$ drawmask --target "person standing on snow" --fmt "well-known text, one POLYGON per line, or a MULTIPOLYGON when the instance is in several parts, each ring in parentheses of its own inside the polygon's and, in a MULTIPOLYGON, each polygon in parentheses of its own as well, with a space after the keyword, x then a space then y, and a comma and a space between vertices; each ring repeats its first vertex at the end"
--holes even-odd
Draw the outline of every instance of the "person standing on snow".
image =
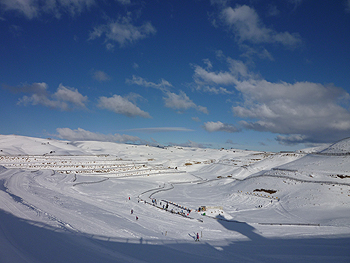
POLYGON ((199 241, 199 233, 197 233, 196 238, 195 242, 196 241, 199 241))

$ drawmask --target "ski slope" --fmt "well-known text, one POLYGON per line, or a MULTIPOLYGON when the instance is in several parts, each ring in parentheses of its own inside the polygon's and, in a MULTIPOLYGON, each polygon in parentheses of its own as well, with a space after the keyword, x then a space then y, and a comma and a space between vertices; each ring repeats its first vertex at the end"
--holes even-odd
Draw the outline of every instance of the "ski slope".
POLYGON ((0 135, 0 262, 238 262, 350 262, 350 161, 348 140, 341 141, 325 154, 326 149, 320 153, 271 153, 233 149, 225 150, 173 147, 160 148, 147 146, 86 141, 74 142, 34 138, 11 135, 0 135), (196 212, 200 206, 207 206, 206 211, 196 212), (200 237, 200 242, 194 242, 197 232, 200 237))

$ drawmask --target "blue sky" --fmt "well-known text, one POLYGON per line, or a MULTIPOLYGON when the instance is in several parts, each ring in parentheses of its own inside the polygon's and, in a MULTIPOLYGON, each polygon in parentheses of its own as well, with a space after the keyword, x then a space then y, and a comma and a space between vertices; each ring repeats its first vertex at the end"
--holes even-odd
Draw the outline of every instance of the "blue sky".
POLYGON ((234 148, 269 151, 292 150, 335 141, 350 136, 350 0, 271 0, 229 1, 223 0, 149 1, 127 0, 0 0, 0 134, 14 134, 38 137, 52 137, 70 140, 94 140, 163 145, 177 145, 222 148, 234 148))

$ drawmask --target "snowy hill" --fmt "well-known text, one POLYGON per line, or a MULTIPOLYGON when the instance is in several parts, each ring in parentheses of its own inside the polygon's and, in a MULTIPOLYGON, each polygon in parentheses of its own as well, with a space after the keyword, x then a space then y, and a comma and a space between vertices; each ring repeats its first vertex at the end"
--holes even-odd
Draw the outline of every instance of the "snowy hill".
POLYGON ((0 135, 0 155, 87 155, 88 153, 71 144, 67 141, 61 141, 50 139, 33 138, 29 137, 14 135, 0 135))
MULTIPOLYGON (((290 153, 270 153, 254 151, 205 149, 176 147, 157 148, 144 145, 135 145, 88 141, 70 142, 0 134, 0 262, 239 262, 349 262, 350 222, 350 155, 290 153), (196 212, 199 207, 205 207, 205 211, 196 212), (197 232, 201 241, 195 242, 197 232)), ((327 153, 346 153, 349 145, 348 139, 328 147, 327 153)))
POLYGON ((347 138, 333 144, 327 148, 322 151, 321 152, 321 153, 326 154, 350 154, 350 138, 347 138))

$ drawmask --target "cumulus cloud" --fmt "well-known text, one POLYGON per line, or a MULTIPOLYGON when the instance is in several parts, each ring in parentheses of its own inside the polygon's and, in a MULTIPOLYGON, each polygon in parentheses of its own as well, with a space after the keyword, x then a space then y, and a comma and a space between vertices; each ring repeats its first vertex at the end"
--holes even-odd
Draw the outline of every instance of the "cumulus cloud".
POLYGON ((24 85, 20 87, 5 87, 8 89, 16 93, 30 93, 30 96, 24 96, 20 98, 18 104, 21 105, 40 105, 52 108, 61 110, 66 111, 76 108, 86 109, 86 104, 88 100, 87 96, 83 96, 77 89, 63 86, 64 85, 60 84, 57 90, 53 95, 48 92, 48 85, 45 83, 34 83, 30 85, 24 85))
POLYGON ((162 91, 164 95, 163 99, 166 107, 176 110, 183 111, 188 109, 193 108, 202 113, 208 114, 207 108, 199 105, 196 105, 183 91, 179 91, 179 95, 170 91, 170 88, 173 87, 171 83, 163 79, 161 79, 159 83, 150 82, 140 77, 134 76, 133 75, 132 79, 127 79, 125 83, 131 84, 135 84, 141 86, 154 88, 162 91))
POLYGON ((245 42, 249 42, 258 44, 261 43, 276 43, 281 44, 285 46, 291 47, 295 47, 301 44, 302 41, 298 33, 294 33, 292 34, 288 32, 277 32, 274 30, 265 26, 260 19, 258 15, 254 9, 246 5, 241 6, 237 6, 236 8, 228 7, 223 7, 220 14, 220 18, 224 25, 229 27, 235 35, 238 42, 242 43, 245 42))
POLYGON ((92 73, 92 75, 93 79, 94 79, 101 82, 107 81, 111 79, 109 75, 104 72, 100 70, 94 70, 92 73))
POLYGON ((208 114, 208 111, 206 107, 201 106, 197 105, 182 91, 180 91, 179 94, 174 93, 170 92, 166 92, 166 95, 167 96, 163 97, 165 104, 166 107, 176 110, 180 110, 181 111, 193 108, 203 113, 208 114))
POLYGON ((343 89, 330 85, 323 85, 318 83, 304 82, 297 82, 293 84, 283 82, 279 83, 272 83, 265 80, 250 80, 239 83, 236 87, 244 96, 244 101, 242 105, 232 107, 233 113, 238 117, 251 119, 248 121, 240 121, 245 128, 261 131, 266 131, 283 134, 292 134, 292 137, 279 137, 278 141, 281 143, 283 138, 288 142, 295 142, 298 137, 300 141, 319 142, 326 142, 332 140, 336 140, 348 136, 350 129, 350 113, 348 109, 343 107, 341 103, 348 104, 350 95, 343 89))
POLYGON ((138 116, 146 118, 151 118, 151 117, 148 112, 143 111, 127 98, 122 97, 118 95, 114 95, 111 97, 99 97, 97 106, 102 109, 106 109, 115 112, 115 113, 124 115, 129 117, 133 117, 138 116))
POLYGON ((30 19, 36 18, 43 14, 52 14, 58 18, 60 17, 62 13, 68 13, 73 16, 82 12, 86 9, 95 4, 95 0, 49 0, 45 1, 39 0, 0 0, 0 6, 6 11, 14 11, 19 13, 30 19))
POLYGON ((231 133, 238 132, 241 130, 233 125, 229 124, 226 124, 219 121, 216 122, 206 122, 203 127, 206 131, 211 132, 216 132, 220 131, 227 132, 231 133))
POLYGON ((135 26, 130 16, 120 18, 115 21, 110 21, 106 24, 100 25, 94 28, 94 30, 90 33, 89 40, 93 40, 101 37, 104 35, 106 46, 107 49, 111 49, 111 47, 114 47, 112 43, 115 42, 119 43, 119 47, 123 47, 129 44, 132 44, 138 41, 156 33, 156 29, 154 27, 150 22, 146 22, 139 26, 135 26))
POLYGON ((81 108, 85 108, 86 107, 85 104, 87 101, 87 96, 83 96, 83 95, 79 93, 77 89, 66 87, 61 84, 60 84, 56 92, 57 93, 54 93, 52 97, 56 99, 57 101, 61 101, 68 102, 72 104, 81 108))
POLYGON ((57 137, 63 139, 73 141, 96 141, 117 142, 124 143, 128 142, 132 142, 134 143, 138 141, 141 141, 139 137, 133 136, 122 134, 124 135, 118 134, 112 134, 106 135, 98 133, 91 132, 80 128, 73 130, 69 128, 57 128, 56 130, 58 134, 57 137))
POLYGON ((235 93, 233 86, 238 84, 240 80, 252 77, 252 73, 250 73, 246 65, 242 61, 236 60, 229 58, 225 58, 225 62, 226 61, 230 71, 212 71, 211 68, 204 68, 198 65, 193 65, 194 71, 193 77, 195 88, 196 90, 201 91, 207 92, 215 94, 222 94, 227 95, 235 93))
POLYGON ((235 116, 240 118, 239 127, 231 127, 219 122, 209 122, 205 123, 204 128, 208 131, 236 131, 242 128, 266 132, 271 132, 280 135, 276 139, 278 142, 286 144, 305 143, 319 143, 335 141, 349 136, 350 130, 350 113, 349 109, 350 95, 343 89, 330 84, 327 85, 318 83, 306 82, 298 82, 292 83, 282 82, 270 82, 250 72, 242 63, 227 58, 228 66, 228 70, 217 72, 212 69, 207 69, 197 66, 195 67, 194 78, 197 84, 203 85, 224 84, 234 89, 241 99, 241 101, 232 106, 232 111, 235 116))

